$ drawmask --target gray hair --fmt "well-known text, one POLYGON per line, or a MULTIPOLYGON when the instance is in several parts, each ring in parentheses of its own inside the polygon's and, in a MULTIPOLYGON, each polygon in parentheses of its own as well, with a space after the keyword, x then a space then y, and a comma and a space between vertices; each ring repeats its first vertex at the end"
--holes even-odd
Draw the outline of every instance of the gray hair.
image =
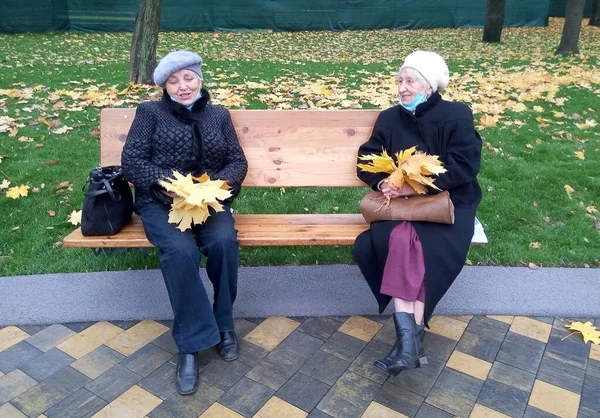
MULTIPOLYGON (((420 72, 415 69, 411 67, 404 67, 403 70, 405 70, 407 74, 415 78, 424 88, 426 90, 430 88, 434 91, 429 83, 420 72)), ((400 70, 397 74, 397 79, 401 78, 400 77, 400 74, 402 70, 400 70)))

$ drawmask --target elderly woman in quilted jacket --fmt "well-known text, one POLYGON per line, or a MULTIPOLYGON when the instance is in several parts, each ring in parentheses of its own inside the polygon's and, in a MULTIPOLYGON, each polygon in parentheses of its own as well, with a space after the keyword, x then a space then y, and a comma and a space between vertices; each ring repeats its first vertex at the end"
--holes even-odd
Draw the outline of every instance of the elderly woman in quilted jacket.
POLYGON ((177 388, 182 395, 195 392, 199 381, 198 352, 214 346, 225 361, 236 360, 239 354, 239 345, 234 330, 232 310, 236 296, 239 259, 239 245, 230 206, 231 200, 224 202, 225 211, 211 214, 206 222, 182 232, 167 220, 173 197, 158 185, 158 181, 172 176, 174 170, 195 175, 208 174, 211 179, 227 180, 234 196, 239 192, 247 171, 247 161, 240 145, 229 113, 225 108, 210 104, 210 95, 202 86, 201 56, 188 51, 176 51, 168 54, 159 62, 154 72, 154 82, 164 88, 162 100, 155 102, 144 102, 139 105, 122 152, 122 167, 126 177, 135 187, 135 209, 142 219, 147 239, 160 250, 160 265, 174 314, 172 333, 179 350, 176 372, 177 388), (201 254, 207 257, 206 272, 214 288, 214 299, 212 307, 200 277, 199 268, 201 254))

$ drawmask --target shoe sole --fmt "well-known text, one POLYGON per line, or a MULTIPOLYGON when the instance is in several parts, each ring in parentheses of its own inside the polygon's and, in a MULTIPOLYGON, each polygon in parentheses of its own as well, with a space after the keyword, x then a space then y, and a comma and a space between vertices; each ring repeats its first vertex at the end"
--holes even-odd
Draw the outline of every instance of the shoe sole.
POLYGON ((379 360, 375 362, 374 363, 375 366, 384 371, 394 376, 396 376, 403 371, 412 369, 417 368, 428 366, 428 361, 426 357, 427 356, 423 356, 418 359, 418 360, 414 365, 413 367, 404 367, 399 369, 401 370, 397 371, 393 371, 388 369, 388 367, 383 361, 379 360))

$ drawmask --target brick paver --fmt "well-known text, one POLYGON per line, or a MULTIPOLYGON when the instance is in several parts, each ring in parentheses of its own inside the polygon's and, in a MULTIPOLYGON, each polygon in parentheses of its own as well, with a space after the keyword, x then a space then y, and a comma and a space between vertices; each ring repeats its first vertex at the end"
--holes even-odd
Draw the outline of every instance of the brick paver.
MULTIPOLYGON (((241 355, 237 362, 225 363, 212 348, 200 354, 201 382, 196 394, 184 397, 177 393, 174 381, 176 348, 169 332, 170 321, 121 321, 33 326, 12 325, 0 329, 0 416, 59 417, 85 418, 90 417, 274 417, 332 417, 336 418, 371 417, 600 417, 600 347, 588 344, 565 328, 570 319, 499 316, 480 316, 434 317, 425 337, 425 349, 430 363, 427 367, 408 371, 394 377, 373 366, 373 362, 387 354, 394 341, 394 325, 389 317, 347 317, 236 319, 236 327, 241 345, 241 355)), ((590 320, 598 326, 600 319, 590 320)))

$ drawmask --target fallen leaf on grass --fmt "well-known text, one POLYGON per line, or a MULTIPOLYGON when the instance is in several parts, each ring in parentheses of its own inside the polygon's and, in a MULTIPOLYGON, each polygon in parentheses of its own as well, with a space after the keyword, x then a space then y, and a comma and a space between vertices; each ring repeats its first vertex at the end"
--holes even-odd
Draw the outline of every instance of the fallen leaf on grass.
POLYGON ((20 226, 16 226, 16 227, 11 228, 11 231, 18 231, 20 228, 20 226))
POLYGON ((28 195, 28 191, 30 187, 30 186, 26 185, 22 185, 20 186, 16 186, 11 188, 7 190, 6 195, 6 196, 10 198, 15 199, 22 197, 26 197, 28 195))
POLYGON ((5 179, 0 184, 0 190, 3 190, 8 188, 11 182, 9 180, 5 179))
POLYGON ((69 217, 67 221, 76 226, 81 223, 82 212, 81 210, 77 211, 78 210, 73 210, 69 217))
POLYGON ((536 249, 537 249, 541 248, 542 244, 539 242, 533 242, 529 244, 530 247, 536 249))
POLYGON ((54 210, 48 210, 46 211, 49 216, 54 217, 56 213, 55 212, 54 210))
POLYGON ((574 154, 577 158, 581 160, 585 160, 585 157, 584 152, 580 151, 576 151, 575 153, 574 151, 574 154))
POLYGON ((64 126, 63 127, 56 129, 53 131, 52 132, 56 134, 64 134, 73 129, 72 127, 64 126))
POLYGON ((528 267, 531 269, 536 270, 540 268, 539 266, 534 263, 530 262, 529 264, 528 262, 528 267))
POLYGON ((579 322, 571 322, 571 324, 565 326, 570 330, 578 332, 582 334, 584 342, 587 343, 589 340, 595 344, 600 345, 600 331, 589 321, 585 323, 579 322))
POLYGON ((52 166, 60 164, 61 160, 59 159, 55 159, 55 160, 47 162, 42 162, 41 164, 44 166, 52 166))
POLYGON ((564 185, 564 188, 566 192, 568 195, 569 199, 573 198, 572 197, 572 195, 575 191, 572 187, 568 185, 564 185))
POLYGON ((68 181, 62 181, 64 182, 57 183, 55 186, 55 190, 69 189, 71 187, 71 183, 68 181))

